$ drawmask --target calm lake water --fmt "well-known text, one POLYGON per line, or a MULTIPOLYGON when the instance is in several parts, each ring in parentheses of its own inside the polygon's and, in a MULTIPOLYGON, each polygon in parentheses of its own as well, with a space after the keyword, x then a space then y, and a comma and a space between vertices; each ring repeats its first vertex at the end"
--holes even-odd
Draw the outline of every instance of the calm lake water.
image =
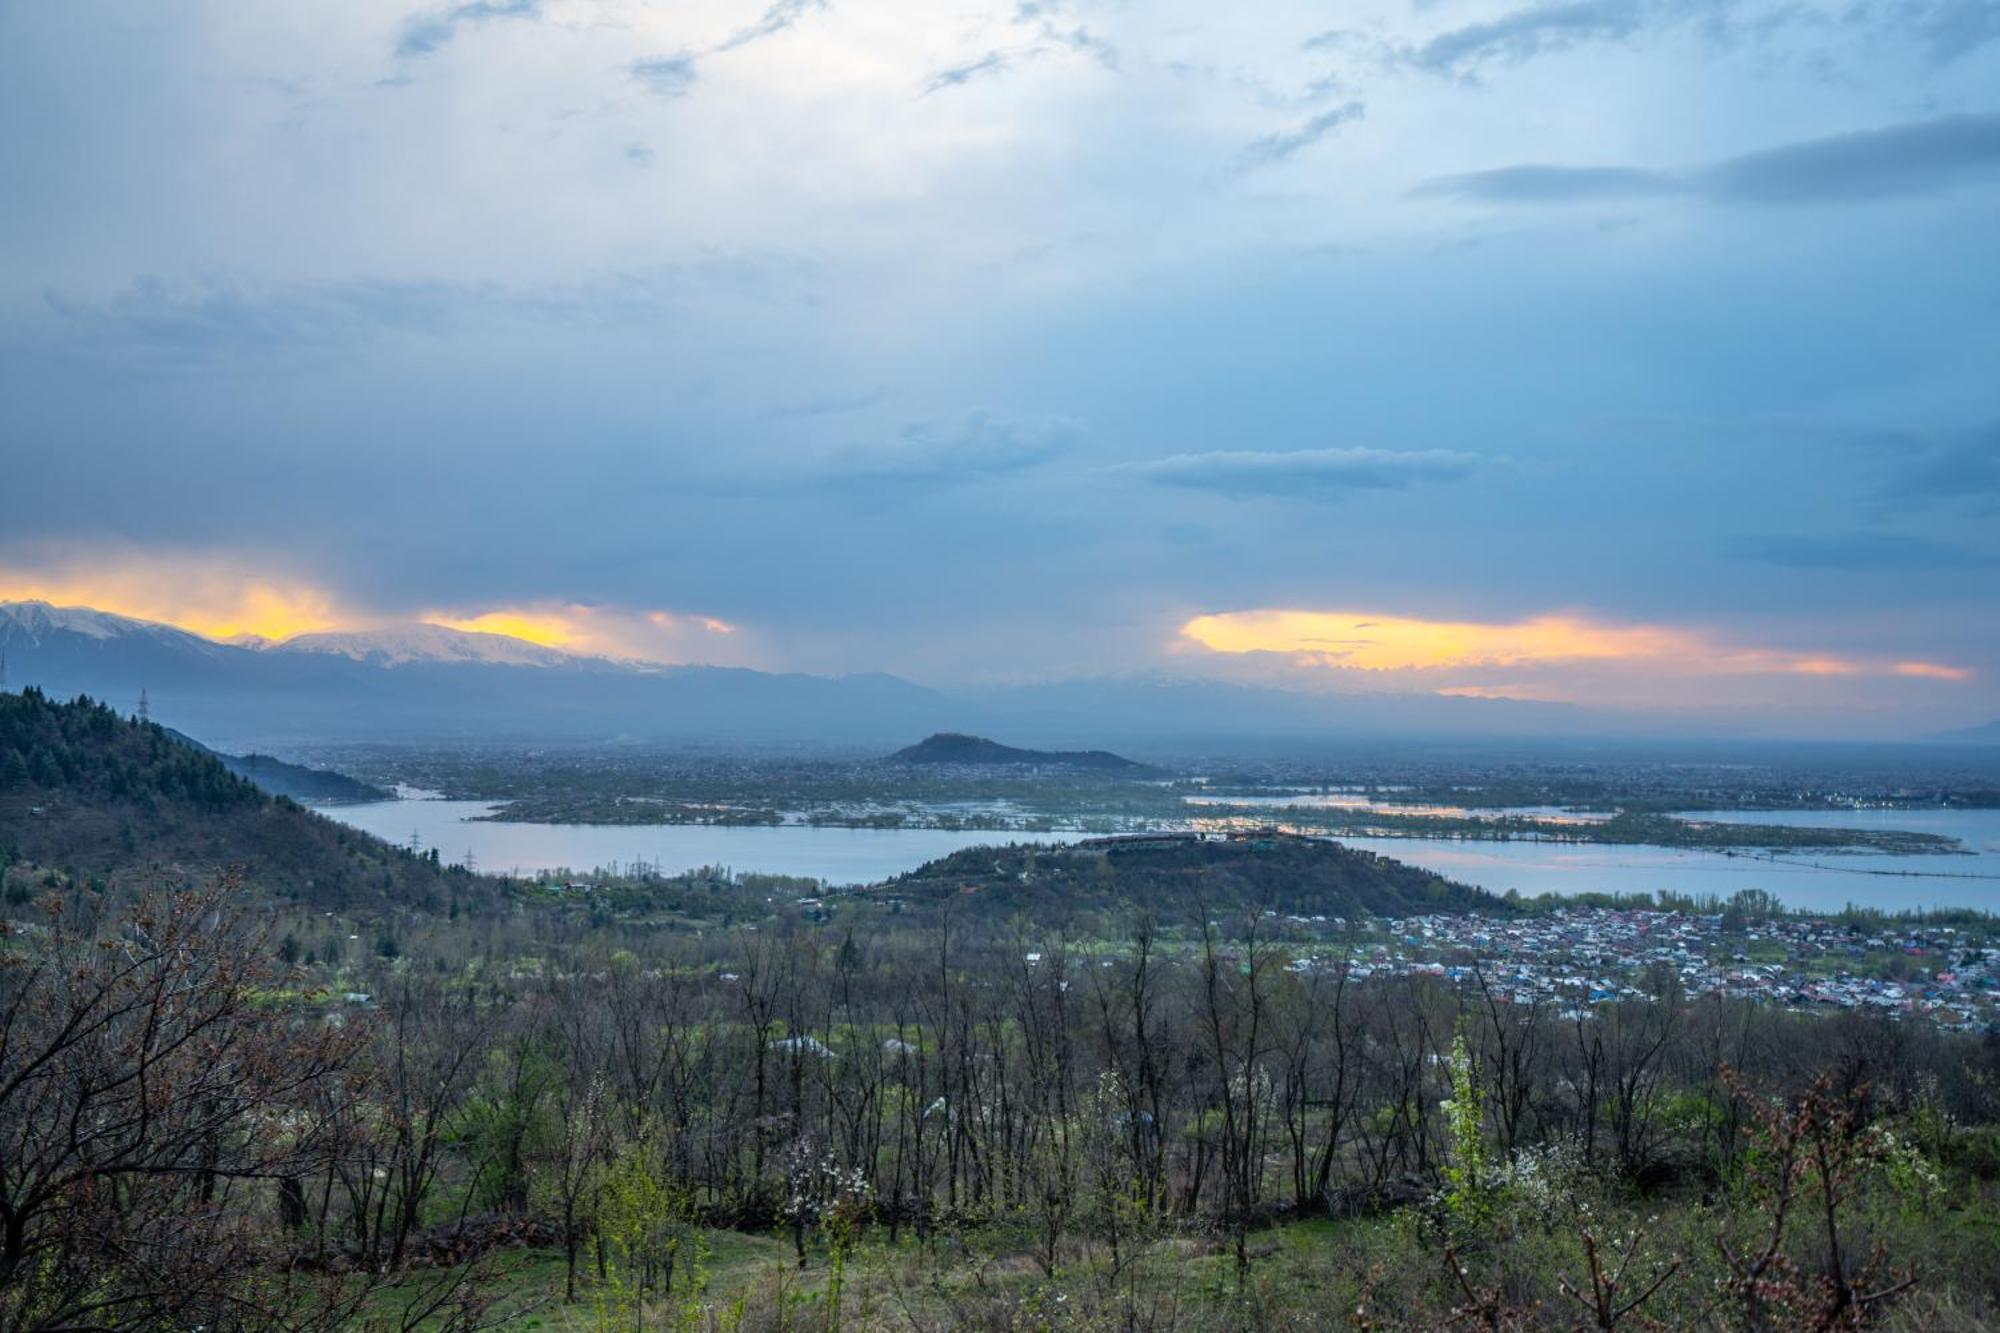
POLYGON ((518 874, 567 869, 580 871, 645 862, 669 874, 711 865, 733 870, 813 877, 838 885, 875 883, 963 848, 998 841, 1046 842, 1056 840, 1046 835, 930 830, 874 830, 793 826, 767 827, 558 825, 478 822, 476 818, 498 807, 476 801, 400 800, 323 808, 324 814, 392 842, 408 846, 414 833, 422 849, 436 848, 447 863, 463 863, 469 850, 481 871, 518 874))
MULTIPOLYGON (((2000 811, 1866 811, 1839 812, 1689 812, 1685 818, 1934 832, 1959 838, 1971 855, 1915 856, 1801 854, 1773 861, 1751 856, 1642 847, 1410 838, 1344 838, 1340 840, 1498 892, 1676 892, 1725 896, 1745 888, 1764 889, 1798 909, 1835 910, 1851 902, 1887 910, 1964 906, 2000 912, 2000 811)), ((400 800, 326 809, 330 816, 396 843, 408 844, 414 831, 423 848, 436 847, 447 862, 461 862, 469 849, 481 869, 504 874, 656 862, 666 873, 706 866, 816 877, 838 885, 875 882, 967 846, 1004 841, 1056 841, 1047 835, 921 830, 865 830, 802 827, 610 826, 470 822, 496 807, 484 802, 400 800)))

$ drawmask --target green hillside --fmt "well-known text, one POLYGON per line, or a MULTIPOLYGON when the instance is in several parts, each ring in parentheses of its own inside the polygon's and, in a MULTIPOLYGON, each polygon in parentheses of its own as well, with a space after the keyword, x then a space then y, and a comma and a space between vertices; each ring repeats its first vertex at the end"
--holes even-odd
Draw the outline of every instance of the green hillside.
POLYGON ((975 909, 1046 917, 1070 911, 1106 910, 1133 903, 1164 914, 1250 908, 1307 916, 1350 917, 1507 909, 1496 896, 1422 869, 1330 841, 1269 832, 1215 839, 1180 833, 1097 839, 1056 847, 1021 845, 971 848, 930 863, 883 886, 883 892, 919 899, 956 899, 975 909))
POLYGON ((61 703, 32 688, 19 694, 0 693, 0 869, 10 907, 30 899, 48 878, 113 886, 171 878, 201 878, 228 867, 242 867, 247 884, 276 899, 333 911, 392 903, 430 912, 491 893, 490 883, 319 817, 286 797, 271 797, 229 770, 222 760, 156 724, 131 720, 86 697, 61 703))

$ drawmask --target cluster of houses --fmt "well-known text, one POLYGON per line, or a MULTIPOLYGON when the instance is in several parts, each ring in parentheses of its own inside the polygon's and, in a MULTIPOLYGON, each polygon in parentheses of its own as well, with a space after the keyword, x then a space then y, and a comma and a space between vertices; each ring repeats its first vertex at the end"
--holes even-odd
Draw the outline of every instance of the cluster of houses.
MULTIPOLYGON (((1983 936, 1946 926, 1883 927, 1873 933, 1834 920, 1786 916, 1752 924, 1726 923, 1722 915, 1599 908, 1572 908, 1508 920, 1476 915, 1430 915, 1371 922, 1347 957, 1352 977, 1430 975, 1485 988, 1507 1002, 1555 1004, 1572 1014, 1585 1014, 1597 1002, 1656 998, 1668 985, 1689 996, 1721 995, 1801 1008, 1874 1009, 1925 1017, 1951 1029, 1979 1029, 2000 1017, 2000 947, 1989 947, 1983 936)), ((1346 922, 1316 917, 1296 922, 1344 933, 1346 922)), ((1336 964, 1337 958, 1305 956, 1294 966, 1318 969, 1336 964)))

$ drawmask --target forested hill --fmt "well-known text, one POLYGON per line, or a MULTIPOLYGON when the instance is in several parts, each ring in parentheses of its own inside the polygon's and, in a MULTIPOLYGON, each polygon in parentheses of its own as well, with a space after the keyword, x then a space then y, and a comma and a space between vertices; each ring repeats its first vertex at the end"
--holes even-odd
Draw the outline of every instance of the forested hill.
POLYGON ((1103 750, 1075 751, 1043 751, 1015 748, 982 737, 958 733, 935 733, 919 743, 903 748, 888 758, 889 763, 922 765, 1059 767, 1131 774, 1152 771, 1136 762, 1103 750))
POLYGON ((17 906, 53 874, 56 882, 132 883, 152 877, 195 879, 240 866, 253 891, 329 909, 396 903, 428 911, 490 895, 489 883, 324 819, 284 797, 269 797, 210 753, 156 724, 128 719, 87 697, 60 703, 31 688, 19 694, 0 693, 0 870, 10 905, 17 906))
POLYGON ((216 752, 216 757, 233 773, 250 781, 268 794, 286 796, 298 801, 344 803, 370 802, 392 799, 392 792, 337 772, 293 764, 269 755, 255 752, 239 755, 216 752))
POLYGON ((232 773, 251 782, 268 795, 289 797, 298 801, 347 803, 389 800, 394 793, 336 772, 297 765, 258 752, 236 755, 215 750, 172 728, 165 728, 171 738, 215 757, 232 773))
POLYGON ((1431 912, 1506 911, 1506 904, 1492 894, 1392 859, 1329 841, 1262 832, 1212 840, 1185 833, 1097 839, 1056 847, 1025 845, 970 848, 928 864, 879 888, 878 892, 920 900, 955 901, 966 910, 1011 915, 1113 910, 1129 904, 1171 916, 1199 909, 1213 911, 1258 908, 1288 914, 1331 917, 1396 916, 1431 912))

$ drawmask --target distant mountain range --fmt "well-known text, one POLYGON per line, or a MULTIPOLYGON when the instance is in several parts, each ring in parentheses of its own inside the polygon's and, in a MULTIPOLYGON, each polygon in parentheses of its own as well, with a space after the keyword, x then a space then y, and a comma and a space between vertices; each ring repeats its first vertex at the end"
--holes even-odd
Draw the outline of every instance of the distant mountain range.
POLYGON ((1076 751, 1045 751, 1014 748, 985 738, 961 733, 935 733, 921 742, 898 751, 889 757, 892 763, 935 765, 1056 767, 1111 772, 1145 771, 1145 766, 1104 750, 1076 751))
POLYGON ((331 655, 370 665, 392 667, 419 664, 473 664, 551 668, 582 668, 599 665, 606 669, 616 669, 617 664, 601 658, 586 657, 503 634, 464 631, 421 622, 370 631, 306 633, 281 641, 263 641, 253 645, 271 653, 331 655))
POLYGON ((2000 746, 2000 718, 1980 725, 1933 734, 1928 739, 1937 743, 1967 745, 2000 746))
POLYGON ((541 738, 602 740, 663 738, 872 743, 935 729, 948 720, 949 702, 934 692, 884 674, 820 677, 732 668, 631 663, 567 653, 508 637, 418 624, 362 633, 313 634, 278 643, 223 644, 173 627, 93 610, 0 602, 0 649, 10 690, 35 683, 57 698, 86 693, 130 714, 144 690, 154 716, 187 732, 217 739, 230 748, 304 740, 541 738))
POLYGON ((1219 682, 1165 678, 1091 679, 946 694, 887 674, 820 676, 704 666, 670 666, 577 655, 503 635, 468 632, 425 624, 224 644, 174 627, 86 608, 0 602, 0 650, 8 689, 35 683, 57 698, 86 693, 130 714, 145 691, 154 717, 234 750, 291 743, 378 740, 710 741, 769 746, 812 745, 874 749, 903 737, 941 732, 1002 734, 1055 751, 1083 744, 1199 745, 1244 738, 1576 735, 1603 728, 1604 720, 1567 705, 1419 696, 1309 694, 1219 682))

